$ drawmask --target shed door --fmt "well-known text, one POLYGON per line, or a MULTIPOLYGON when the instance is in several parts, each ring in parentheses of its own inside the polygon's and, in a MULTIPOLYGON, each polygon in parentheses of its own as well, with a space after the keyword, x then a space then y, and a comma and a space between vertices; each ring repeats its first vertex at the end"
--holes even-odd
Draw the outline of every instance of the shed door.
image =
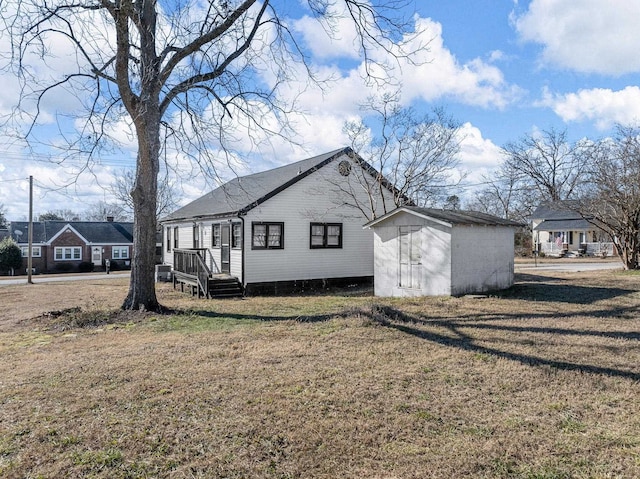
POLYGON ((421 226, 400 226, 399 231, 399 286, 403 288, 420 289, 421 287, 422 266, 421 257, 421 226))
POLYGON ((221 226, 221 272, 226 273, 230 273, 230 227, 227 223, 221 226))

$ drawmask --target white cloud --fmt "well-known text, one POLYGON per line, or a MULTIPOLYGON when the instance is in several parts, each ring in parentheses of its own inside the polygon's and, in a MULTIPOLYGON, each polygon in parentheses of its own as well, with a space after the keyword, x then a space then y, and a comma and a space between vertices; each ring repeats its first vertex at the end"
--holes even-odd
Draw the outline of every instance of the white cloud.
POLYGON ((605 130, 611 127, 616 123, 625 124, 636 124, 640 119, 640 87, 634 86, 628 86, 622 90, 616 91, 601 88, 580 90, 576 93, 562 94, 553 94, 548 91, 544 91, 542 104, 549 107, 566 122, 593 121, 598 129, 605 130))
POLYGON ((296 32, 302 35, 305 44, 315 57, 322 60, 344 58, 356 59, 360 56, 358 39, 353 20, 349 16, 344 3, 329 5, 332 21, 322 23, 316 19, 309 16, 305 16, 292 22, 293 28, 296 32))
MULTIPOLYGON (((416 31, 424 32, 417 37, 408 39, 409 43, 403 46, 409 50, 428 39, 428 49, 422 52, 416 57, 417 63, 413 64, 404 59, 400 59, 400 67, 391 71, 391 75, 396 75, 403 87, 403 101, 408 102, 418 99, 433 101, 445 99, 469 105, 502 109, 522 95, 522 90, 518 87, 507 83, 501 70, 497 67, 479 58, 461 64, 456 57, 444 44, 441 24, 430 19, 422 18, 415 16, 416 31)), ((490 57, 490 61, 494 61, 500 56, 494 51, 490 57)))
POLYGON ((461 126, 459 134, 462 139, 460 145, 460 149, 461 169, 469 174, 465 180, 465 184, 477 184, 483 182, 483 176, 487 176, 500 166, 502 160, 501 155, 501 148, 494 144, 491 140, 484 138, 480 129, 468 122, 461 126))
POLYGON ((605 2, 601 0, 532 0, 527 11, 519 16, 514 14, 512 18, 514 25, 522 40, 543 45, 542 62, 581 72, 615 75, 640 71, 640 30, 637 25, 637 21, 640 16, 640 2, 627 0, 609 0, 605 2))
MULTIPOLYGON (((393 89, 398 85, 402 85, 402 101, 408 105, 416 100, 433 101, 447 100, 485 108, 504 108, 522 95, 521 88, 507 83, 501 70, 492 63, 504 58, 500 51, 490 52, 488 62, 478 58, 462 64, 445 46, 442 36, 442 25, 432 20, 415 16, 415 31, 420 34, 408 35, 397 44, 390 47, 394 51, 413 51, 426 44, 428 48, 420 51, 413 57, 414 63, 403 58, 393 59, 381 47, 370 53, 372 58, 387 65, 387 69, 376 71, 383 77, 387 76, 392 82, 384 86, 367 84, 365 80, 365 67, 363 63, 349 70, 342 70, 336 65, 322 67, 318 70, 322 78, 334 78, 330 94, 324 95, 317 89, 311 88, 305 84, 290 91, 302 94, 297 98, 305 112, 320 109, 336 113, 341 112, 343 116, 355 113, 368 96, 379 94, 384 88, 393 89)), ((347 56, 356 52, 351 42, 352 31, 345 25, 346 32, 338 31, 336 35, 348 40, 337 45, 314 29, 305 34, 306 40, 320 58, 347 56)), ((315 20, 306 18, 302 24, 306 26, 315 20)))

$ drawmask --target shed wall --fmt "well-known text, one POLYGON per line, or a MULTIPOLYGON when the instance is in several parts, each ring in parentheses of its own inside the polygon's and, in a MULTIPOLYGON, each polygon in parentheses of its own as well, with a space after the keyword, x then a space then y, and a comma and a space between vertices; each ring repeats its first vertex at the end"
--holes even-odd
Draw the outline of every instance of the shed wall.
POLYGON ((374 288, 376 296, 390 296, 397 297, 451 294, 451 256, 449 227, 409 214, 401 213, 387 220, 381 225, 374 227, 375 249, 375 259, 374 288), (401 226, 420 226, 421 272, 420 276, 421 280, 418 288, 400 287, 400 253, 399 235, 401 226))
POLYGON ((509 227, 491 226, 454 226, 452 233, 452 280, 451 295, 458 295, 483 292, 494 290, 505 289, 513 285, 514 279, 514 229, 509 227))

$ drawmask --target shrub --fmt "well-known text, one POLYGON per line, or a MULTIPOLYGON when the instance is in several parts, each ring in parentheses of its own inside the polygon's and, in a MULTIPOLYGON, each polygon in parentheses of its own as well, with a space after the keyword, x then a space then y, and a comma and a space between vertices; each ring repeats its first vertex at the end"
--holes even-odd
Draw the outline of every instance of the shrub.
POLYGON ((92 272, 94 269, 94 265, 92 262, 84 261, 79 264, 78 268, 79 272, 92 272))
POLYGON ((64 263, 60 263, 56 264, 55 268, 57 272, 70 272, 73 268, 73 264, 72 264, 68 262, 62 262, 64 263))
POLYGON ((110 263, 110 270, 113 271, 117 271, 121 270, 121 266, 118 261, 111 260, 110 263))
POLYGON ((0 242, 0 270, 13 270, 22 266, 22 256, 21 249, 14 240, 9 237, 7 237, 0 242))

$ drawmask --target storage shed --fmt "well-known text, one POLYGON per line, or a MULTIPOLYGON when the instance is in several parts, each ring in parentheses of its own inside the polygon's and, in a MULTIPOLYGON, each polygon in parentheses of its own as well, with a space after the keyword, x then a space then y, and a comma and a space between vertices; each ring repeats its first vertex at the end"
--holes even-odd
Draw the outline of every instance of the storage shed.
POLYGON ((511 286, 514 280, 514 232, 521 224, 483 213, 455 210, 447 210, 402 206, 366 224, 365 228, 371 228, 374 232, 374 273, 375 295, 400 297, 409 296, 459 295, 505 289, 511 286))

